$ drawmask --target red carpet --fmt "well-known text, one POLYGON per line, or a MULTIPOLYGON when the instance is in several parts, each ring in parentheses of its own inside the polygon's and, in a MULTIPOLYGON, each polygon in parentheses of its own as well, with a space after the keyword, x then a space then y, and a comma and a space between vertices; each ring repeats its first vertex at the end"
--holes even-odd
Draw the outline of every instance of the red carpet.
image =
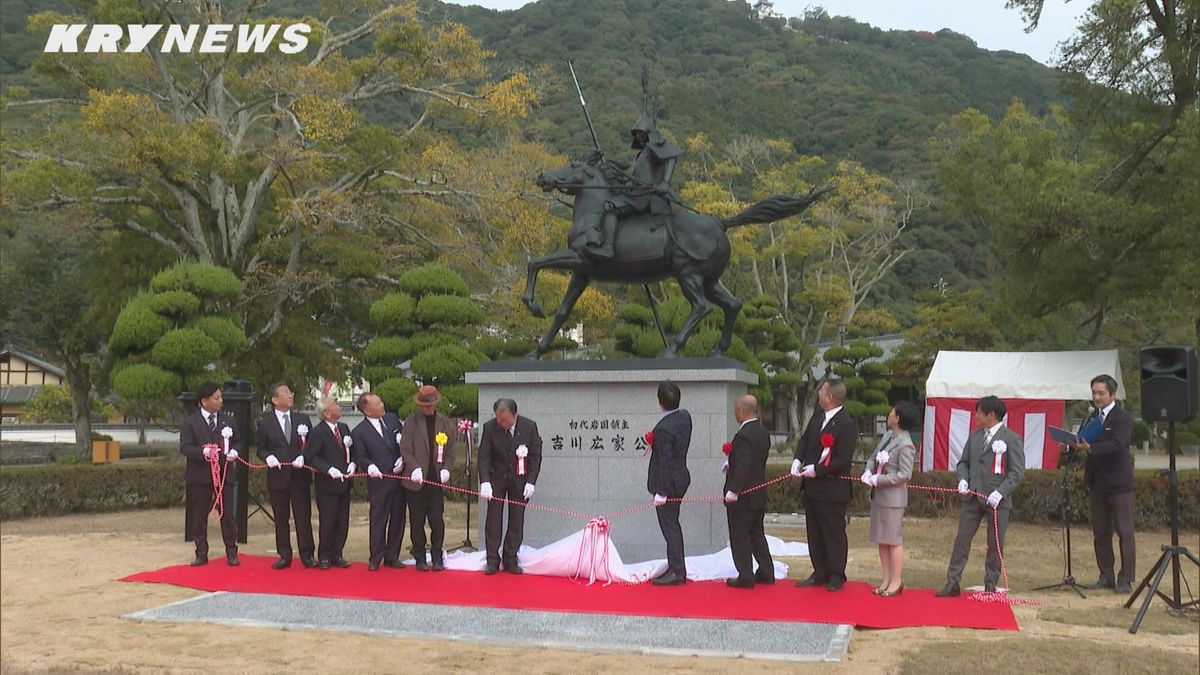
POLYGON ((840 593, 830 593, 822 588, 796 588, 791 580, 750 590, 730 589, 722 582, 692 582, 683 587, 626 586, 577 583, 565 578, 500 573, 491 577, 472 572, 418 572, 411 568, 368 572, 365 563, 355 562, 350 569, 321 571, 296 565, 279 572, 269 568, 275 558, 241 555, 242 566, 232 569, 219 558, 203 567, 175 566, 129 576, 120 581, 163 583, 210 591, 221 591, 569 612, 692 618, 849 624, 866 628, 937 626, 1009 630, 1019 629, 1010 607, 1001 603, 981 603, 964 598, 936 599, 933 590, 906 589, 900 596, 886 599, 871 594, 869 584, 851 581, 840 593))

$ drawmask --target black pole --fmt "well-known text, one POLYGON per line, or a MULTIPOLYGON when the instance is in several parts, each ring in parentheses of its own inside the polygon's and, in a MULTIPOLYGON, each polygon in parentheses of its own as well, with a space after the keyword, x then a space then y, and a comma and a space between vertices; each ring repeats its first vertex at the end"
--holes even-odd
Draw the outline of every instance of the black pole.
MULTIPOLYGON (((1168 478, 1171 519, 1171 545, 1173 550, 1178 551, 1179 547, 1178 533, 1179 529, 1178 517, 1179 513, 1177 493, 1175 422, 1170 420, 1168 427, 1169 461, 1169 474, 1168 478)), ((1179 555, 1172 555, 1173 596, 1173 606, 1177 607, 1181 606, 1179 555)))

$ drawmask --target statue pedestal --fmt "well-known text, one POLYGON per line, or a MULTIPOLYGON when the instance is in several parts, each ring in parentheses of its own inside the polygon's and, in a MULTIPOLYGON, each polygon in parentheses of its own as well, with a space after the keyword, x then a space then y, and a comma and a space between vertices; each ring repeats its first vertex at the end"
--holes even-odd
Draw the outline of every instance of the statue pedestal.
MULTIPOLYGON (((687 497, 720 496, 724 482, 722 445, 738 430, 732 413, 734 400, 757 382, 757 375, 747 371, 744 364, 728 358, 584 361, 504 361, 483 363, 480 372, 466 374, 466 382, 478 385, 481 422, 490 419, 493 402, 499 398, 512 398, 518 403, 518 414, 536 421, 543 440, 543 460, 533 502, 599 517, 652 501, 646 487, 648 463, 643 436, 656 425, 661 413, 657 400, 657 384, 669 378, 681 388, 681 408, 690 411, 694 427, 687 462, 692 479, 687 497)), ((626 563, 665 557, 665 547, 653 508, 612 521, 611 536, 626 563)), ((712 553, 728 544, 725 508, 721 502, 682 504, 681 519, 687 555, 712 553)), ((587 521, 528 508, 525 519, 524 543, 540 547, 582 529, 587 521)), ((477 546, 484 548, 485 501, 480 501, 477 546)))

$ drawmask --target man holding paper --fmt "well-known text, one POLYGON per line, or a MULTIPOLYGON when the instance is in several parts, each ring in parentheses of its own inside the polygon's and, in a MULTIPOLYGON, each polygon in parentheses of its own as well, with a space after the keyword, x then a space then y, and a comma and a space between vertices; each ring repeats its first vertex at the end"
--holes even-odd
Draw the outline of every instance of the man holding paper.
POLYGON ((1135 574, 1134 495, 1133 461, 1129 451, 1133 420, 1129 412, 1116 403, 1117 383, 1112 376, 1105 374, 1091 379, 1091 391, 1095 412, 1080 429, 1098 424, 1098 435, 1090 443, 1082 438, 1069 446, 1087 454, 1085 466, 1085 484, 1090 492, 1091 512, 1095 554, 1100 573, 1098 581, 1084 587, 1092 589, 1112 588, 1116 593, 1129 594, 1135 574), (1121 569, 1119 575, 1114 576, 1114 556, 1111 539, 1115 528, 1120 544, 1121 569))

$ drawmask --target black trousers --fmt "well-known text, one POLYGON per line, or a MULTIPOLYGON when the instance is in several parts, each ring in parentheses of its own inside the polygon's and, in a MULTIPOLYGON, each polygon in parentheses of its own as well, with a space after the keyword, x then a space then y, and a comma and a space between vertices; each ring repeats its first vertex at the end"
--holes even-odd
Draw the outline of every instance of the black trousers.
POLYGON ((380 562, 384 560, 398 560, 404 534, 407 505, 406 491, 397 480, 386 478, 373 479, 368 477, 369 515, 370 524, 369 545, 370 562, 380 562))
POLYGON ((820 583, 846 580, 845 570, 847 561, 848 549, 846 530, 847 503, 826 501, 806 498, 805 509, 805 516, 810 558, 813 569, 813 579, 820 583))
POLYGON ((348 489, 344 494, 331 494, 317 491, 316 499, 319 516, 319 537, 318 558, 322 561, 333 561, 344 557, 343 552, 348 535, 351 493, 348 489))
POLYGON ((311 484, 303 485, 292 479, 286 489, 269 490, 269 499, 272 509, 275 529, 276 549, 280 558, 289 559, 293 557, 289 520, 293 518, 295 522, 297 545, 301 558, 310 558, 314 555, 315 547, 311 519, 312 515, 311 484))
MULTIPOLYGON (((214 506, 215 495, 212 485, 188 484, 186 488, 186 499, 191 509, 192 518, 189 527, 193 540, 197 557, 207 558, 209 553, 208 534, 208 517, 214 506)), ((236 490, 236 481, 226 480, 222 495, 223 507, 223 514, 220 519, 220 524, 223 542, 225 546, 226 555, 237 554, 237 538, 234 501, 236 490)))
POLYGON ((684 540, 679 518, 681 503, 676 501, 666 503, 656 508, 657 517, 660 529, 666 542, 667 560, 667 573, 674 572, 677 576, 686 577, 686 568, 684 550, 684 540))
POLYGON ((411 552, 418 561, 424 560, 427 547, 425 528, 427 522, 429 526, 428 549, 431 553, 431 560, 442 560, 445 529, 444 522, 444 493, 442 488, 426 484, 416 491, 408 491, 407 498, 410 520, 410 530, 411 552))
POLYGON ((523 540, 523 531, 525 511, 523 493, 523 485, 519 485, 515 482, 507 481, 499 485, 500 489, 494 489, 493 496, 497 498, 504 498, 522 503, 518 504, 508 504, 508 524, 503 539, 503 549, 501 553, 501 531, 503 524, 503 517, 506 503, 495 500, 488 500, 486 506, 485 535, 485 547, 488 564, 510 566, 517 565, 517 552, 523 540))
POLYGON ((947 573, 948 583, 959 584, 969 557, 972 540, 982 520, 987 522, 987 553, 985 563, 985 584, 997 587, 1001 573, 1000 552, 997 548, 997 537, 1002 551, 1011 509, 1003 507, 996 512, 996 518, 993 517, 993 509, 974 495, 963 501, 958 528, 947 573), (997 522, 999 526, 998 535, 996 529, 997 522))
POLYGON ((1094 538, 1094 549, 1101 580, 1112 581, 1133 584, 1136 565, 1134 523, 1134 492, 1110 495, 1091 489, 1091 521, 1094 538), (1114 577, 1114 554, 1112 544, 1112 537, 1114 530, 1118 536, 1121 564, 1120 574, 1114 577))
POLYGON ((774 568, 764 530, 765 508, 754 509, 738 508, 729 505, 727 511, 730 545, 734 564, 740 580, 751 581, 756 577, 753 567, 754 560, 758 563, 758 577, 774 579, 774 568))

